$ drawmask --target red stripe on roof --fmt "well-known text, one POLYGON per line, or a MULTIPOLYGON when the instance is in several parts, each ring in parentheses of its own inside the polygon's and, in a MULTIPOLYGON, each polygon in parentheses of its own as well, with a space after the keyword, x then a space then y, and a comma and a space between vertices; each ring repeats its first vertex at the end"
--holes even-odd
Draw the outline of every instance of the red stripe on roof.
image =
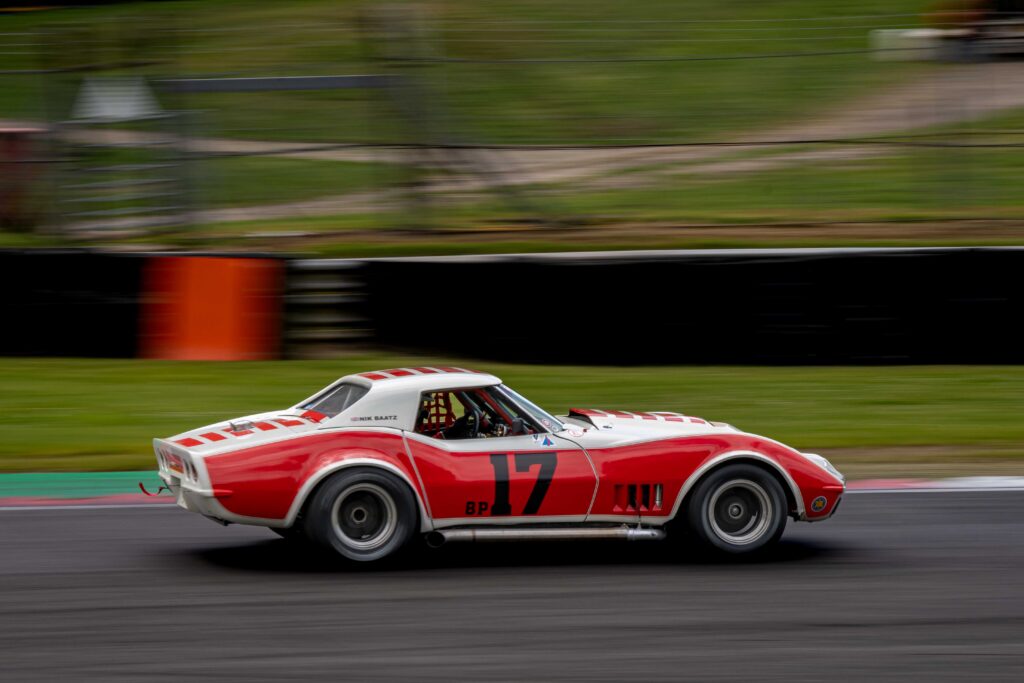
POLYGON ((257 422, 253 425, 262 431, 269 431, 277 429, 277 425, 272 424, 268 422, 257 422))
POLYGON ((303 422, 299 420, 289 419, 280 418, 273 421, 285 427, 290 427, 303 426, 303 422))
POLYGON ((416 374, 459 373, 488 374, 482 371, 449 366, 438 366, 434 367, 398 368, 361 373, 360 376, 374 381, 407 376, 412 376, 416 374))
POLYGON ((234 431, 230 430, 225 430, 226 433, 236 437, 248 435, 254 432, 251 430, 242 430, 234 431))
POLYGON ((175 443, 185 447, 191 447, 200 446, 204 443, 194 438, 185 438, 174 441, 175 443))
POLYGON ((227 437, 217 432, 210 432, 201 434, 202 437, 210 441, 215 442, 227 439, 227 437))
POLYGON ((658 416, 650 413, 640 413, 640 416, 645 420, 659 420, 658 416))
POLYGON ((664 417, 665 421, 674 422, 685 422, 685 418, 678 416, 666 416, 664 417))
POLYGON ((704 420, 700 418, 696 417, 689 417, 690 421, 694 423, 701 424, 706 424, 708 423, 704 420))
POLYGON ((327 415, 313 410, 308 410, 302 413, 301 417, 312 421, 318 423, 322 421, 327 418, 327 415))
POLYGON ((622 418, 627 418, 631 419, 634 417, 633 414, 623 411, 608 410, 610 411, 605 411, 610 415, 622 418))

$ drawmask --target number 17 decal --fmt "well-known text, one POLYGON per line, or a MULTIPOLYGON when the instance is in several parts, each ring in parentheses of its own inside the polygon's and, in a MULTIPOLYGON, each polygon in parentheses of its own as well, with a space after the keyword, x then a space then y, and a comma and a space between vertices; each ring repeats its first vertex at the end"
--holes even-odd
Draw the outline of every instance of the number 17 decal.
MULTIPOLYGON (((534 465, 539 465, 538 475, 521 515, 536 515, 548 490, 557 465, 557 452, 541 452, 539 453, 517 453, 513 455, 516 472, 528 472, 534 465)), ((495 498, 491 508, 491 516, 511 515, 509 456, 505 454, 491 454, 490 459, 495 475, 495 498)))

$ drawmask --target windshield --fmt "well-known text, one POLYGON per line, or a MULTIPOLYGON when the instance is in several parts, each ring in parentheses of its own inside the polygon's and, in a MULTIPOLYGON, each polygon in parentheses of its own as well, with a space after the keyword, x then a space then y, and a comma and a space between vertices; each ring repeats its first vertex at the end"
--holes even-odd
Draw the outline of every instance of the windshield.
POLYGON ((552 432, 558 432, 565 429, 564 425, 559 420, 524 397, 505 385, 500 385, 499 389, 508 396, 527 412, 546 429, 552 432))

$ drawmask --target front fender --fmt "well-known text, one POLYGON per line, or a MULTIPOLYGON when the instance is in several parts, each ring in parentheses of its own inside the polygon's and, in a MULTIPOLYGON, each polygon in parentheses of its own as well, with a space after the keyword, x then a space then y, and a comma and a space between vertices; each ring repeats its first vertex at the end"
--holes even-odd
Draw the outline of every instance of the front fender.
POLYGON ((675 518, 683 502, 688 494, 707 473, 730 462, 753 461, 769 467, 780 476, 788 487, 795 503, 795 510, 798 519, 806 519, 806 510, 803 494, 800 487, 783 465, 767 455, 751 450, 734 450, 711 457, 699 466, 685 481, 678 494, 671 513, 671 518, 675 518))

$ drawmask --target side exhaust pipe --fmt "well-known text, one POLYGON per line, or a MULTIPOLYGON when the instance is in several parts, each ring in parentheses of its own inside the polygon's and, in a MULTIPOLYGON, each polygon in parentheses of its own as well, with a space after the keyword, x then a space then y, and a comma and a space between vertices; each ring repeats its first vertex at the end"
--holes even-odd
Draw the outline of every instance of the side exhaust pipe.
POLYGON ((437 530, 427 534, 426 539, 429 546, 436 548, 448 542, 528 541, 593 540, 657 541, 665 538, 665 533, 662 529, 648 528, 623 527, 592 528, 510 529, 486 528, 437 530))

